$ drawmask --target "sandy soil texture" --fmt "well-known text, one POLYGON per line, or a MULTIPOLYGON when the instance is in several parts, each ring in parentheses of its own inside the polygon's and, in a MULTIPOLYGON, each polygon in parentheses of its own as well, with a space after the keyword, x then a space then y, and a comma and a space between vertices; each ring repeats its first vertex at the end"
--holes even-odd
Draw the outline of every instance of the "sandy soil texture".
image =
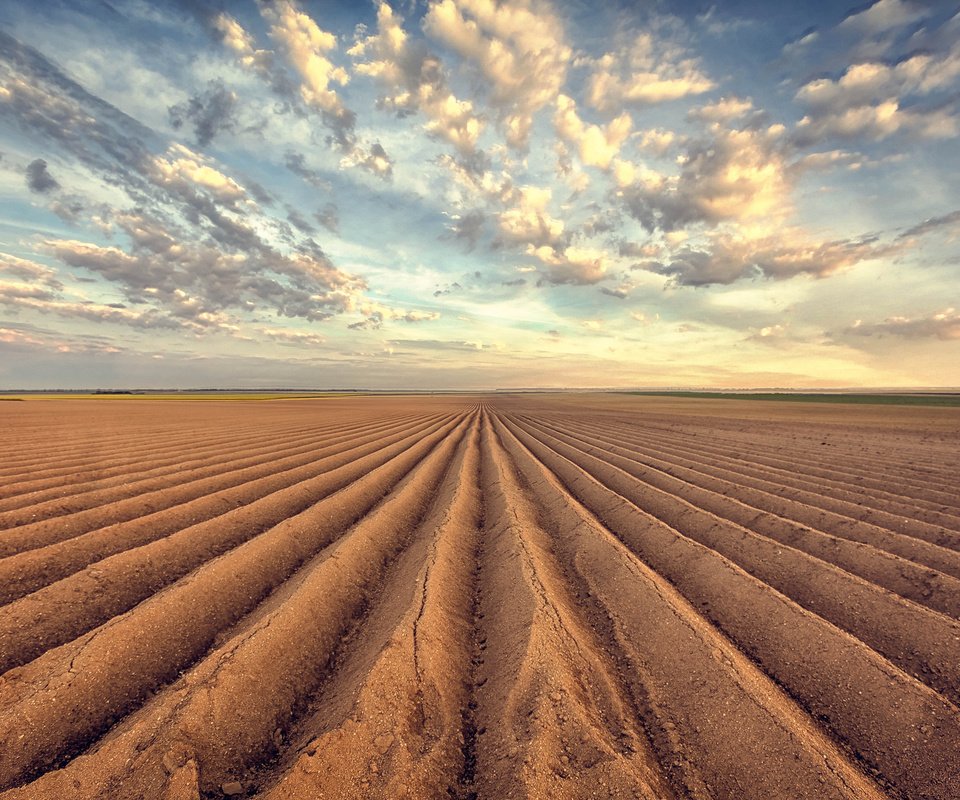
POLYGON ((42 400, 5 404, 0 422, 0 800, 198 800, 202 798, 597 798, 775 800, 960 800, 960 409, 846 406, 603 395, 477 395, 186 402, 166 399, 42 400))

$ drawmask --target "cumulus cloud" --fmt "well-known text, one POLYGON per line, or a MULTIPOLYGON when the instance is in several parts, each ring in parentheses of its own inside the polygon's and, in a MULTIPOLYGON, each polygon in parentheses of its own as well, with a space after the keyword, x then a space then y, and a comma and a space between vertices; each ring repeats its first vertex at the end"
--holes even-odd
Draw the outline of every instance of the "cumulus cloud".
POLYGON ((188 123, 192 125, 197 143, 202 147, 208 145, 219 133, 233 131, 236 125, 237 95, 226 87, 222 80, 216 79, 209 82, 206 89, 195 94, 182 103, 168 107, 168 115, 172 126, 178 130, 188 123))
POLYGON ((946 138, 955 136, 960 129, 952 103, 943 97, 960 77, 960 44, 956 43, 943 51, 919 52, 893 62, 871 61, 852 64, 837 78, 823 77, 808 81, 797 91, 795 99, 808 110, 796 127, 795 138, 804 145, 832 137, 882 139, 898 134, 912 134, 929 138, 946 138))
POLYGON ((547 245, 537 246, 530 244, 527 248, 527 255, 535 258, 542 264, 541 273, 546 282, 552 284, 565 284, 584 285, 595 284, 606 277, 610 259, 605 251, 593 248, 574 246, 558 248, 547 245))
POLYGON ((170 147, 167 157, 158 156, 153 158, 150 171, 156 182, 181 194, 196 189, 204 190, 219 203, 232 207, 247 196, 244 188, 235 181, 212 166, 206 158, 179 144, 175 144, 170 147))
POLYGON ((377 9, 377 34, 360 38, 348 53, 357 60, 356 73, 376 79, 386 92, 378 101, 379 106, 402 116, 421 110, 427 118, 426 130, 429 134, 450 143, 464 157, 468 158, 476 152, 477 141, 483 127, 483 121, 475 112, 471 101, 458 99, 449 89, 439 57, 429 51, 421 40, 412 40, 402 26, 402 22, 385 0, 380 0, 377 9))
POLYGON ((651 105, 706 93, 715 87, 715 83, 702 71, 699 60, 686 54, 680 47, 646 30, 637 35, 629 45, 607 53, 598 59, 582 58, 577 63, 593 67, 587 85, 587 103, 596 109, 609 112, 619 110, 626 104, 651 105))
POLYGON ((941 312, 919 317, 893 316, 877 323, 865 323, 859 320, 844 330, 846 334, 868 337, 877 336, 889 336, 906 339, 919 339, 960 340, 960 314, 953 308, 948 308, 941 312))
POLYGON ((48 193, 61 187, 49 172, 47 163, 45 160, 38 158, 28 164, 26 171, 26 179, 28 188, 33 192, 42 193, 48 193))
POLYGON ((552 196, 552 191, 548 188, 525 186, 516 190, 516 198, 512 206, 498 214, 499 241, 507 243, 552 247, 564 241, 564 221, 552 216, 548 209, 552 196))
POLYGON ((375 142, 367 149, 355 147, 346 155, 342 158, 340 163, 341 167, 359 166, 364 168, 384 179, 391 179, 393 172, 393 160, 379 142, 375 142))
POLYGON ((424 31, 476 65, 490 87, 489 102, 496 111, 507 142, 513 148, 526 149, 535 112, 555 101, 566 79, 567 67, 573 52, 566 43, 562 23, 545 0, 505 0, 496 4, 486 0, 433 0, 423 20, 424 31))
POLYGON ((557 109, 554 119, 555 127, 560 138, 576 147, 581 161, 584 165, 597 167, 606 170, 620 151, 621 147, 628 137, 632 127, 632 120, 629 114, 624 112, 603 127, 598 125, 585 123, 577 113, 575 100, 562 94, 557 99, 557 109))
POLYGON ((781 125, 759 130, 737 130, 714 124, 707 138, 691 142, 680 160, 680 175, 669 176, 646 172, 621 191, 628 212, 650 230, 672 231, 693 223, 703 222, 712 225, 725 221, 782 215, 788 209, 791 181, 781 125))
POLYGON ((672 148, 680 142, 681 138, 674 131, 659 129, 649 129, 641 133, 637 144, 643 150, 657 156, 662 156, 669 152, 672 148))
POLYGON ((273 0, 260 4, 261 14, 270 26, 268 35, 277 42, 300 77, 300 95, 306 104, 323 112, 341 146, 348 147, 351 143, 347 140, 354 127, 354 114, 345 107, 334 86, 348 84, 349 77, 345 69, 334 64, 328 56, 338 47, 337 36, 320 28, 313 19, 290 0, 273 0))
POLYGON ((292 81, 279 64, 274 51, 256 48, 251 34, 244 29, 236 19, 224 12, 214 18, 213 24, 225 45, 235 53, 240 64, 261 77, 289 107, 304 114, 304 110, 317 112, 330 132, 329 142, 343 153, 341 167, 357 166, 368 170, 383 179, 392 176, 392 161, 380 143, 367 146, 359 142, 356 132, 356 113, 345 105, 338 88, 349 84, 350 76, 345 68, 334 63, 332 59, 339 46, 336 35, 323 29, 292 0, 263 0, 259 5, 261 15, 268 25, 268 33, 295 72, 298 80, 292 81), (298 110, 298 102, 304 107, 298 110))
POLYGON ((743 117, 754 109, 751 99, 743 99, 736 97, 724 97, 715 102, 693 108, 688 114, 688 118, 709 122, 724 122, 743 117))

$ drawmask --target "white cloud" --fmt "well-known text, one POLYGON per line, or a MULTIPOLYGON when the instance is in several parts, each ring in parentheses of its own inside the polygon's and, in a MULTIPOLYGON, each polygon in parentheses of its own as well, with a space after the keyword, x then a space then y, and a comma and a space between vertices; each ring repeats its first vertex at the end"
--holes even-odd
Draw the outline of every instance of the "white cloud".
POLYGON ((498 220, 501 239, 506 242, 528 244, 538 247, 556 245, 562 240, 564 232, 564 222, 550 215, 548 208, 552 197, 551 189, 528 186, 516 190, 516 200, 514 205, 499 213, 498 220))
POLYGON ((736 97, 723 97, 718 101, 694 108, 688 114, 689 118, 712 122, 724 122, 742 117, 754 109, 751 99, 743 99, 736 97))
POLYGON ((421 42, 412 40, 402 26, 402 21, 384 0, 380 0, 377 10, 377 33, 360 39, 348 52, 357 60, 356 73, 376 79, 388 92, 377 101, 383 108, 402 114, 420 110, 428 119, 426 130, 432 135, 451 143, 461 155, 470 156, 476 151, 477 141, 483 129, 483 120, 475 113, 472 101, 459 99, 449 90, 439 58, 426 50, 421 42))
POLYGON ((809 81, 798 90, 795 99, 809 110, 798 125, 795 136, 802 145, 819 141, 829 137, 884 139, 896 134, 913 134, 930 138, 954 137, 960 129, 954 110, 940 101, 938 95, 950 89, 960 76, 960 44, 955 43, 942 53, 920 52, 892 64, 875 61, 852 64, 836 79, 820 78, 809 81), (933 102, 920 102, 926 98, 933 98, 933 102))
POLYGON ((612 161, 619 153, 622 145, 629 136, 632 126, 632 120, 629 114, 624 112, 603 127, 593 124, 585 124, 577 113, 575 100, 562 94, 557 99, 557 111, 554 118, 555 127, 561 139, 577 147, 580 159, 584 165, 597 167, 605 170, 609 168, 612 161))
POLYGON ((206 190, 219 202, 232 207, 246 197, 246 192, 237 182, 211 166, 208 159, 179 144, 171 145, 167 158, 158 156, 153 158, 152 169, 153 177, 159 184, 172 188, 186 184, 206 190))
POLYGON ((663 177, 647 170, 621 191, 628 211, 650 230, 658 228, 671 231, 696 222, 715 224, 723 221, 784 216, 789 210, 790 175, 782 141, 782 125, 759 130, 735 130, 714 123, 710 129, 708 138, 691 142, 680 160, 680 175, 663 177))
POLYGON ((629 46, 606 54, 598 59, 581 58, 578 63, 592 66, 593 70, 587 83, 587 103, 596 109, 609 112, 619 110, 625 104, 650 105, 702 94, 713 89, 716 85, 702 70, 698 59, 691 57, 678 47, 648 32, 639 33, 629 46))
POLYGON ((337 36, 320 28, 310 16, 302 11, 290 0, 275 0, 261 4, 261 14, 270 24, 270 36, 282 46, 288 58, 303 80, 300 89, 304 101, 309 105, 338 117, 348 113, 332 84, 346 85, 350 79, 346 70, 334 64, 327 55, 337 49, 337 36))
POLYGON ((437 0, 431 3, 423 23, 426 32, 477 66, 490 86, 489 102, 495 108, 507 142, 513 148, 524 149, 527 145, 535 112, 555 101, 565 81, 567 66, 573 52, 566 44, 562 23, 545 0, 506 0, 496 3, 486 0, 437 0))
POLYGON ((591 248, 572 246, 560 249, 548 245, 536 246, 532 244, 527 246, 527 254, 539 260, 544 267, 541 271, 547 282, 555 284, 577 284, 584 285, 596 283, 606 277, 609 259, 605 251, 591 248))
POLYGON ((852 30, 869 35, 875 35, 920 20, 925 16, 923 7, 911 2, 903 0, 879 0, 868 8, 848 16, 840 23, 839 28, 852 30))

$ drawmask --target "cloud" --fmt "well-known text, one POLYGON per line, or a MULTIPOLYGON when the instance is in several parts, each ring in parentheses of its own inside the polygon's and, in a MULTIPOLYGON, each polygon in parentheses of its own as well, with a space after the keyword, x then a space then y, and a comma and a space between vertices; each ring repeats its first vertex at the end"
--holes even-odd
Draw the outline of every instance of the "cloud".
POLYGON ((386 180, 392 175, 392 160, 379 142, 366 146, 358 142, 356 131, 356 113, 346 106, 336 87, 349 84, 350 77, 345 68, 334 63, 331 57, 338 48, 337 35, 323 29, 292 0, 262 0, 259 5, 261 15, 268 25, 268 33, 296 73, 298 80, 294 83, 277 63, 276 55, 273 51, 255 48, 253 36, 243 28, 237 20, 224 12, 215 17, 213 23, 224 44, 235 53, 240 64, 264 80, 284 102, 287 108, 302 114, 311 111, 317 112, 331 133, 328 141, 343 154, 341 167, 359 166, 386 180))
POLYGON ((923 235, 944 229, 960 228, 960 209, 947 214, 927 219, 905 230, 898 238, 904 239, 923 235))
POLYGON ((275 54, 270 50, 256 48, 253 36, 244 29, 237 19, 222 11, 211 18, 210 25, 219 36, 221 42, 233 52, 239 64, 244 68, 255 74, 266 83, 287 108, 294 108, 298 97, 297 86, 276 62, 275 54))
POLYGON ((49 172, 47 163, 45 160, 38 158, 28 164, 26 171, 27 186, 31 191, 39 193, 48 193, 61 187, 60 184, 55 180, 49 172))
POLYGON ((797 92, 795 98, 808 111, 798 124, 794 136, 799 144, 805 145, 833 137, 882 140, 897 134, 915 135, 926 138, 948 138, 956 135, 959 129, 954 104, 949 98, 950 91, 960 76, 960 44, 954 43, 943 51, 920 51, 893 62, 867 61, 850 65, 838 78, 822 77, 806 82, 797 92))
POLYGON ((281 328, 257 328, 253 332, 256 337, 265 339, 283 344, 304 347, 313 347, 323 345, 326 340, 321 336, 313 332, 281 328))
POLYGON ((63 300, 57 292, 39 287, 33 287, 0 282, 0 305, 9 309, 27 309, 44 314, 50 314, 69 319, 79 319, 100 323, 114 323, 144 330, 166 329, 175 330, 186 327, 186 323, 153 308, 142 310, 84 300, 63 300))
POLYGON ((600 287, 600 292, 608 296, 623 300, 629 296, 629 290, 624 286, 612 288, 606 287, 600 287))
POLYGON ((649 152, 657 156, 663 156, 682 140, 675 132, 661 129, 651 129, 642 132, 638 141, 638 145, 641 149, 649 152))
POLYGON ((546 245, 537 247, 531 244, 527 248, 527 254, 537 259, 543 266, 541 273, 546 283, 555 284, 587 285, 596 283, 606 277, 609 260, 606 252, 598 249, 574 246, 560 249, 546 245))
POLYGON ((315 218, 325 228, 332 233, 339 235, 339 212, 337 206, 332 203, 328 203, 323 208, 313 213, 315 218))
MULTIPOLYGON (((273 0, 260 3, 261 14, 269 26, 269 36, 279 44, 302 80, 299 89, 302 100, 309 106, 323 112, 325 119, 334 132, 338 143, 347 150, 353 144, 349 140, 354 126, 355 115, 346 108, 333 84, 345 85, 350 81, 346 70, 334 64, 328 56, 337 49, 337 36, 320 28, 310 16, 299 9, 292 0, 273 0)), ((245 45, 244 53, 250 48, 245 45)))
POLYGON ((348 53, 357 60, 356 73, 374 78, 387 92, 378 99, 378 106, 402 116, 421 110, 427 118, 426 130, 429 135, 448 142, 463 156, 468 158, 475 153, 478 138, 483 128, 483 120, 474 113, 473 103, 459 99, 449 90, 439 57, 428 51, 422 41, 411 39, 402 26, 402 21, 384 0, 380 0, 377 7, 377 34, 358 39, 348 53))
POLYGON ((175 144, 170 147, 167 157, 154 157, 149 168, 151 175, 158 184, 173 190, 183 196, 188 196, 198 189, 206 192, 217 202, 236 209, 238 202, 246 197, 246 191, 238 183, 210 165, 209 160, 182 145, 175 144))
POLYGON ((5 253, 0 252, 0 273, 30 282, 32 284, 39 284, 57 290, 62 289, 63 285, 57 276, 57 272, 50 267, 5 253))
POLYGON ((839 28, 851 30, 868 35, 874 35, 915 22, 921 21, 925 15, 923 6, 903 0, 879 0, 867 8, 850 14, 840 23, 839 28))
POLYGON ((130 303, 149 305, 174 317, 190 321, 202 327, 219 327, 224 312, 242 312, 270 309, 279 316, 321 320, 351 309, 365 285, 361 280, 336 269, 318 248, 307 245, 287 256, 264 246, 251 252, 232 250, 217 245, 186 241, 175 231, 168 230, 156 220, 135 213, 115 214, 114 224, 132 240, 129 249, 74 240, 53 239, 41 243, 43 249, 65 264, 94 273, 118 286, 130 303))
POLYGON ((110 338, 86 334, 68 335, 33 325, 7 321, 0 324, 0 342, 6 351, 15 351, 28 352, 34 355, 53 353, 77 353, 114 354, 124 352, 126 348, 116 343, 110 338))
POLYGON ((355 147, 346 155, 342 158, 340 163, 341 167, 348 166, 360 166, 384 179, 391 179, 393 172, 393 160, 379 142, 374 142, 367 151, 359 147, 355 147))
POLYGON ((508 145, 521 150, 526 148, 536 112, 555 101, 566 79, 567 66, 573 53, 566 43, 562 24, 549 5, 542 0, 505 0, 495 3, 485 0, 433 0, 423 20, 424 31, 476 65, 490 87, 488 101, 496 111, 508 145))
POLYGON ((287 151, 284 157, 284 164, 290 171, 297 175, 316 188, 326 191, 330 191, 332 187, 319 171, 307 166, 305 156, 301 153, 287 151))
POLYGON ((888 336, 906 339, 919 339, 960 340, 960 314, 953 308, 948 308, 941 312, 919 317, 892 316, 878 323, 865 323, 858 321, 844 330, 845 334, 867 337, 879 337, 888 336))
POLYGON ((811 241, 800 231, 785 229, 776 234, 753 239, 736 236, 728 232, 716 232, 708 238, 708 243, 702 246, 684 246, 675 251, 669 260, 651 261, 642 264, 641 268, 667 276, 679 285, 700 286, 731 283, 748 277, 763 277, 781 280, 800 275, 822 278, 865 261, 897 255, 906 248, 902 242, 881 242, 871 238, 819 242, 811 241))
POLYGON ((482 210, 476 209, 463 214, 451 215, 451 224, 447 227, 454 240, 465 242, 468 253, 472 251, 476 246, 486 226, 487 216, 482 210))
POLYGON ((388 346, 396 348, 406 348, 418 350, 469 352, 478 352, 491 347, 478 341, 447 340, 429 339, 391 339, 386 342, 388 346))
POLYGON ((551 189, 547 188, 524 186, 516 190, 515 204, 498 214, 499 241, 507 243, 531 245, 535 247, 556 245, 564 241, 564 222, 550 215, 548 208, 552 195, 551 189))
POLYGON ((311 234, 316 232, 315 227, 295 208, 287 206, 287 220, 294 226, 301 231, 305 233, 311 234))
POLYGON ((688 113, 688 118, 707 122, 724 122, 743 117, 754 109, 751 99, 743 99, 736 97, 723 97, 718 101, 691 109, 688 113))
POLYGON ((584 123, 577 112, 575 100, 562 94, 557 99, 557 111, 554 118, 554 123, 559 137, 565 141, 576 146, 581 161, 584 165, 597 167, 605 170, 609 168, 612 161, 619 153, 622 145, 629 136, 632 126, 632 120, 629 114, 624 112, 603 127, 597 125, 584 123))
POLYGON ((174 129, 179 129, 188 123, 192 124, 197 144, 204 148, 220 133, 234 131, 236 125, 237 95, 226 87, 221 79, 208 81, 206 89, 193 95, 186 101, 168 108, 168 115, 174 129))
POLYGON ((352 323, 348 327, 352 329, 361 329, 368 328, 376 330, 381 329, 386 321, 397 321, 413 324, 434 321, 441 317, 440 312, 430 311, 423 311, 415 309, 398 309, 373 301, 365 300, 356 305, 356 309, 365 319, 352 323))
POLYGON ((139 171, 149 151, 145 143, 156 140, 151 131, 106 102, 86 91, 38 52, 0 31, 0 109, 3 117, 16 123, 31 137, 55 143, 85 165, 98 172, 107 173, 129 193, 150 191, 139 171))
POLYGON ((598 59, 580 57, 578 64, 592 66, 592 71, 587 83, 587 103, 595 109, 608 112, 619 110, 625 105, 646 106, 702 94, 713 89, 716 83, 703 73, 698 59, 689 56, 678 46, 646 30, 636 35, 629 45, 607 53, 598 59))
POLYGON ((648 171, 621 191, 627 211, 649 230, 673 231, 690 224, 701 222, 713 225, 726 221, 783 215, 789 208, 791 181, 782 134, 782 125, 759 130, 736 130, 714 123, 707 138, 691 141, 681 160, 680 174, 676 176, 659 175, 648 171))

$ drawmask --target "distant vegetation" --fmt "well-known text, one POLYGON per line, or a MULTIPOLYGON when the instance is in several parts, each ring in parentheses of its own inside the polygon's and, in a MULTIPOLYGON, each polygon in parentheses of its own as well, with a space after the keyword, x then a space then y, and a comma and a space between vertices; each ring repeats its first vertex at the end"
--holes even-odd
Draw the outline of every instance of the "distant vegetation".
POLYGON ((907 394, 885 393, 866 394, 848 393, 762 393, 705 392, 685 391, 633 391, 622 394, 649 396, 662 396, 688 398, 800 402, 881 405, 951 406, 960 406, 960 394, 907 394))

